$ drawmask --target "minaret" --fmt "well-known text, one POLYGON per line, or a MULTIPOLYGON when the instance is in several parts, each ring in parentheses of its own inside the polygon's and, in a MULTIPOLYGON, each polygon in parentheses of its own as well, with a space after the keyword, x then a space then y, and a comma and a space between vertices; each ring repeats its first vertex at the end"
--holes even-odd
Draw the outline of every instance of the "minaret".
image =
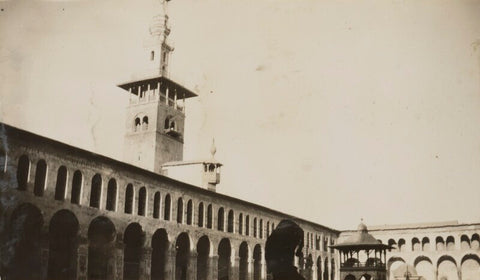
POLYGON ((119 85, 119 87, 129 92, 130 98, 126 116, 126 130, 124 142, 124 157, 125 161, 154 172, 160 173, 162 164, 167 162, 183 160, 183 141, 185 117, 185 99, 198 96, 195 93, 169 78, 168 64, 170 53, 174 50, 167 41, 170 30, 168 25, 167 0, 161 0, 162 8, 162 13, 154 17, 149 29, 149 37, 144 45, 145 53, 144 57, 147 67, 146 72, 139 78, 119 85))

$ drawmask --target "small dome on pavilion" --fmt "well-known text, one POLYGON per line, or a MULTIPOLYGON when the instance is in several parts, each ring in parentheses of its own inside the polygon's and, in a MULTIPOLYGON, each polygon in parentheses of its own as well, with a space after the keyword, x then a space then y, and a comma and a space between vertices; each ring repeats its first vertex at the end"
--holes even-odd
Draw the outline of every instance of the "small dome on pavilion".
POLYGON ((363 232, 368 232, 367 226, 363 223, 363 219, 362 222, 358 225, 357 230, 363 232))

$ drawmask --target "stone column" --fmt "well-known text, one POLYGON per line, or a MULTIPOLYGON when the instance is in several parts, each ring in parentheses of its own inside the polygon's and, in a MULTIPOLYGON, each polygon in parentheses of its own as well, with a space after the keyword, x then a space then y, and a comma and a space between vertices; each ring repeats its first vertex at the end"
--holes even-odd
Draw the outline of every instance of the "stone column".
POLYGON ((86 242, 81 242, 83 243, 79 243, 77 251, 77 263, 76 267, 77 273, 76 278, 80 280, 86 280, 87 278, 88 255, 88 243, 86 242))
POLYGON ((151 278, 151 274, 150 276, 151 270, 151 261, 152 249, 150 248, 144 248, 143 250, 143 254, 142 259, 140 265, 140 279, 144 279, 146 280, 151 278))
POLYGON ((209 258, 208 278, 209 279, 215 280, 213 279, 218 279, 218 255, 214 255, 209 258))
POLYGON ((248 280, 252 280, 253 278, 253 269, 254 261, 252 257, 250 256, 248 256, 247 265, 247 278, 248 280))
POLYGON ((191 279, 193 280, 197 279, 197 261, 198 253, 196 252, 191 252, 190 254, 188 266, 187 271, 187 279, 191 279))
POLYGON ((110 280, 123 279, 123 263, 124 257, 123 244, 117 243, 117 246, 112 245, 112 255, 107 262, 107 279, 110 280))
MULTIPOLYGON (((262 257, 260 264, 261 262, 261 279, 267 279, 267 273, 266 262, 264 257, 262 257)), ((262 254, 263 256, 263 252, 262 250, 262 254)))
POLYGON ((229 279, 239 279, 239 259, 241 259, 237 256, 233 256, 230 261, 229 275, 229 279))
POLYGON ((168 280, 174 280, 175 278, 175 272, 176 254, 175 249, 176 248, 173 247, 169 248, 166 255, 165 266, 165 279, 168 280))
MULTIPOLYGON (((41 275, 44 277, 42 278, 47 278, 48 269, 49 253, 49 244, 47 236, 42 236, 40 252, 41 260, 40 258, 41 266, 41 275)), ((24 269, 29 269, 27 268, 26 268, 24 269)))

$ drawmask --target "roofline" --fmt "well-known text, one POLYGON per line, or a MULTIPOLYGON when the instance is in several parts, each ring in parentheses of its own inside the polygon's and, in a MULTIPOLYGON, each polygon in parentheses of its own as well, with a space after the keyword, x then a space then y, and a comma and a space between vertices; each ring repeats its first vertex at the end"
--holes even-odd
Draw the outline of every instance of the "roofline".
MULTIPOLYGON (((454 227, 475 226, 480 226, 480 222, 477 222, 473 223, 468 223, 448 224, 440 225, 442 224, 434 225, 427 225, 423 226, 419 223, 418 226, 410 225, 402 227, 401 225, 396 226, 396 225, 389 227, 386 225, 384 225, 388 227, 376 228, 374 227, 376 226, 369 226, 368 232, 369 231, 370 232, 374 231, 377 232, 381 231, 402 230, 414 230, 439 228, 454 227)), ((345 232, 355 232, 358 230, 343 230, 342 233, 345 232)))
POLYGON ((282 216, 285 218, 304 223, 330 231, 336 234, 340 234, 341 231, 297 217, 250 202, 226 195, 214 192, 183 182, 179 181, 157 173, 120 161, 86 150, 49 138, 12 126, 2 122, 0 122, 0 127, 4 128, 11 133, 15 134, 19 137, 28 137, 45 142, 51 145, 56 145, 63 149, 79 153, 88 158, 89 157, 95 160, 99 160, 112 165, 116 165, 139 173, 145 176, 151 177, 159 181, 168 182, 185 189, 198 192, 208 196, 210 196, 228 200, 248 206, 252 206, 271 214, 282 216))

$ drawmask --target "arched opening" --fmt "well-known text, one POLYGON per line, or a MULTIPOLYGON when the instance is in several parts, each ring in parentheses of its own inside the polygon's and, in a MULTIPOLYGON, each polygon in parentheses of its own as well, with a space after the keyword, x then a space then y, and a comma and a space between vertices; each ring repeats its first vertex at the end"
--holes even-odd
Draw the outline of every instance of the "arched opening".
POLYGON ((37 196, 43 196, 46 184, 47 168, 46 162, 42 159, 37 162, 35 176, 34 190, 34 194, 37 196))
POLYGON ((164 213, 164 220, 165 220, 169 221, 171 217, 171 198, 169 194, 167 194, 165 198, 164 213))
POLYGON ((428 237, 424 237, 422 240, 422 250, 425 251, 429 251, 430 249, 430 242, 428 237))
POLYGON ((234 214, 233 210, 229 210, 227 221, 227 231, 231 233, 235 232, 234 231, 234 214))
POLYGON ((5 173, 7 170, 7 156, 5 151, 2 146, 1 148, 0 146, 0 174, 3 173, 5 173))
POLYGON ((399 239, 398 244, 399 253, 400 252, 404 252, 405 250, 405 243, 406 243, 404 239, 402 238, 403 239, 399 239))
POLYGON ((175 280, 186 280, 188 276, 188 269, 190 257, 190 243, 188 235, 186 232, 180 234, 177 238, 175 246, 176 250, 175 273, 175 280))
POLYGON ((193 203, 191 199, 187 202, 187 223, 188 225, 192 225, 193 219, 193 203))
POLYGON ((60 166, 57 172, 56 186, 55 189, 55 197, 54 195, 55 200, 64 200, 65 198, 66 193, 67 175, 67 170, 65 166, 60 166))
POLYGON ((444 239, 442 237, 438 236, 437 238, 436 236, 436 250, 438 251, 445 250, 445 246, 444 239))
POLYGON ((142 120, 142 129, 144 130, 148 130, 148 117, 146 116, 144 116, 142 120))
POLYGON ((140 118, 136 117, 138 118, 135 118, 134 123, 134 131, 138 131, 141 125, 140 122, 140 118))
POLYGON ((461 249, 464 250, 470 249, 470 241, 468 236, 466 235, 462 235, 461 238, 460 243, 461 241, 461 249))
POLYGON ((151 268, 151 280, 158 280, 165 279, 165 268, 169 243, 167 233, 165 229, 157 229, 152 237, 152 245, 151 268))
POLYGON ((212 206, 210 203, 207 208, 207 228, 210 228, 211 230, 213 223, 213 211, 212 206))
POLYGON ((101 174, 96 174, 92 179, 91 185, 90 200, 90 207, 92 207, 99 208, 100 206, 101 193, 102 183, 102 179, 100 175, 101 174))
POLYGON ((217 222, 217 229, 220 231, 224 231, 224 208, 222 207, 220 207, 218 211, 217 222))
POLYGON ((153 218, 159 219, 160 217, 160 212, 161 196, 160 192, 156 192, 154 196, 153 213, 153 218))
POLYGON ((249 215, 246 215, 245 222, 245 235, 248 236, 250 235, 250 222, 249 215))
POLYGON ((344 280, 356 280, 355 276, 351 274, 348 274, 345 278, 344 280))
POLYGON ((200 202, 198 208, 198 227, 203 227, 204 225, 204 206, 203 202, 200 202))
MULTIPOLYGON (((324 264, 323 275, 323 279, 328 279, 329 272, 328 265, 328 258, 325 258, 324 264)), ((326 251, 327 249, 327 247, 323 247, 325 248, 326 251)))
POLYGON ((239 280, 247 280, 248 274, 248 245, 245 241, 243 242, 242 242, 239 248, 239 280))
POLYGON ((417 275, 423 277, 422 280, 433 280, 435 279, 435 275, 434 268, 432 264, 432 262, 428 257, 422 256, 420 256, 415 259, 414 264, 415 270, 417 271, 417 275))
POLYGON ((143 251, 143 245, 144 241, 143 232, 141 226, 137 223, 130 223, 127 227, 124 233, 124 254, 123 279, 128 280, 140 279, 140 263, 142 259, 143 251))
POLYGON ((22 155, 19 159, 18 164, 16 178, 17 176, 17 182, 19 191, 20 190, 27 190, 27 186, 28 182, 30 167, 30 162, 27 155, 22 155))
POLYGON ((261 247, 258 243, 254 248, 253 253, 253 279, 256 280, 260 280, 261 278, 261 255, 262 257, 261 247))
POLYGON ((125 199, 124 212, 128 214, 132 214, 133 210, 134 196, 134 189, 132 184, 128 184, 126 188, 125 195, 125 199))
POLYGON ((263 239, 261 238, 263 238, 263 230, 264 232, 263 223, 263 219, 260 219, 259 222, 259 238, 263 239))
POLYGON ((202 236, 199 240, 197 244, 197 276, 196 280, 205 280, 209 279, 208 270, 208 261, 210 249, 210 242, 207 236, 202 236))
POLYGON ((478 250, 480 247, 480 238, 479 234, 476 234, 476 233, 472 235, 471 244, 471 249, 476 250, 478 250))
POLYGON ((5 269, 6 279, 42 279, 41 248, 41 230, 43 223, 43 218, 39 209, 31 204, 22 204, 13 211, 10 221, 9 234, 9 242, 1 246, 7 246, 6 252, 10 253, 9 258, 2 260, 5 269))
POLYGON ((239 214, 238 227, 238 232, 241 236, 243 233, 243 214, 241 213, 239 214))
POLYGON ((255 217, 253 221, 253 237, 257 237, 257 218, 255 217))
POLYGON ((164 129, 169 129, 170 125, 170 117, 167 117, 164 122, 164 129))
POLYGON ((90 223, 88 231, 89 248, 88 249, 88 279, 113 279, 113 272, 108 269, 109 262, 114 262, 114 250, 115 248, 113 242, 116 234, 114 224, 107 218, 102 216, 96 218, 90 223))
POLYGON ((266 230, 266 237, 268 238, 270 235, 270 223, 271 222, 267 221, 266 230))
POLYGON ((181 198, 179 198, 177 202, 177 223, 183 223, 184 210, 183 203, 183 199, 181 198))
POLYGON ((138 206, 138 215, 143 216, 147 215, 146 214, 146 204, 147 196, 146 189, 147 188, 143 187, 139 189, 138 206))
POLYGON ((321 280, 322 278, 322 262, 321 257, 318 257, 317 260, 316 264, 317 266, 317 280, 321 280))
POLYGON ((74 173, 72 180, 71 200, 71 203, 78 204, 80 204, 81 198, 82 186, 83 182, 83 178, 82 173, 78 170, 77 169, 74 173))
POLYGON ((108 183, 107 194, 106 209, 111 211, 115 211, 116 210, 117 190, 117 185, 116 180, 112 178, 113 179, 110 179, 108 183))
POLYGON ((77 219, 73 213, 67 210, 61 210, 54 214, 50 222, 49 229, 49 242, 48 279, 76 279, 77 248, 78 248, 77 234, 79 229, 79 224, 77 219))
POLYGON ((231 247, 229 239, 225 238, 223 238, 220 242, 218 248, 218 280, 228 280, 229 278, 230 267, 231 247))
POLYGON ((438 279, 459 280, 458 275, 457 264, 455 260, 450 256, 444 256, 446 255, 439 257, 438 264, 437 272, 438 274, 438 279))
POLYGON ((304 262, 305 268, 303 275, 304 275, 305 279, 312 279, 313 273, 312 269, 313 265, 313 258, 311 254, 309 254, 304 262))
POLYGON ((421 245, 419 239, 415 237, 416 238, 413 238, 411 242, 412 242, 412 251, 421 251, 421 245))
POLYGON ((452 251, 455 250, 455 244, 454 237, 452 236, 448 236, 446 240, 446 248, 448 251, 452 251))
POLYGON ((400 267, 405 264, 405 261, 401 258, 395 257, 393 257, 389 259, 387 263, 387 272, 389 272, 389 278, 387 279, 395 279, 394 271, 395 271, 400 267))
POLYGON ((335 265, 335 261, 332 257, 331 264, 331 278, 332 280, 335 279, 335 272, 336 270, 335 265))
POLYGON ((462 258, 461 263, 461 275, 463 280, 472 280, 477 279, 480 274, 480 259, 478 255, 472 254, 467 254, 462 258))

